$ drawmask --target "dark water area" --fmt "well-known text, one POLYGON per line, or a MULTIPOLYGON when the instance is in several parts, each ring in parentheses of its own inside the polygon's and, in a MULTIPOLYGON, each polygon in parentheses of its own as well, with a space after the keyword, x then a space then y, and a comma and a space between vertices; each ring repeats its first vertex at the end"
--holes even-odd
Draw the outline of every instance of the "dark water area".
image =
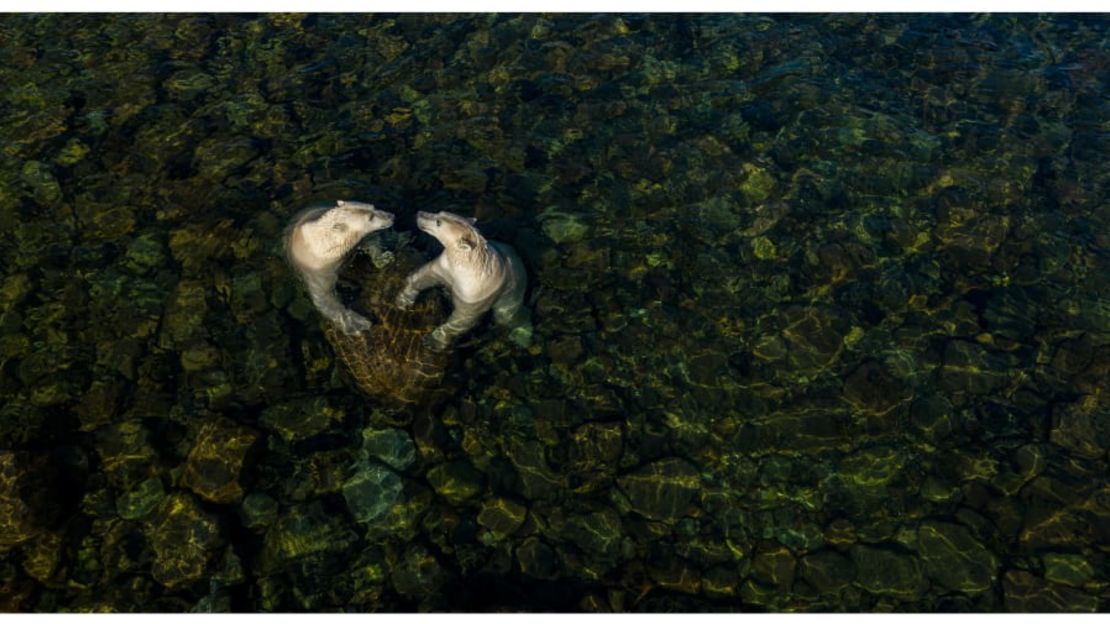
MULTIPOLYGON (((1082 15, 600 15, 7 15, 0 18, 0 611, 1107 611, 1110 607, 1110 44, 1107 17, 1082 15), (520 348, 487 319, 458 344, 434 398, 396 409, 361 393, 282 252, 282 229, 299 209, 340 199, 367 201, 398 216, 384 242, 432 257, 440 246, 413 225, 417 210, 474 215, 483 234, 517 249, 529 273, 533 345, 520 348)), ((360 251, 342 273, 341 294, 353 307, 379 270, 360 251)))

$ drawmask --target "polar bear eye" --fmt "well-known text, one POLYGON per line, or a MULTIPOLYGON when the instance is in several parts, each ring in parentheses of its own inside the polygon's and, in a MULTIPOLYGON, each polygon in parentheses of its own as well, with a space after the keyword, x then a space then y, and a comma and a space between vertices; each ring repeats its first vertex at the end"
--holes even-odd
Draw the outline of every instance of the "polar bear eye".
POLYGON ((441 219, 438 219, 437 217, 436 222, 437 227, 441 225, 441 219))
POLYGON ((335 223, 332 227, 333 231, 338 232, 343 232, 347 231, 348 227, 345 223, 335 223))

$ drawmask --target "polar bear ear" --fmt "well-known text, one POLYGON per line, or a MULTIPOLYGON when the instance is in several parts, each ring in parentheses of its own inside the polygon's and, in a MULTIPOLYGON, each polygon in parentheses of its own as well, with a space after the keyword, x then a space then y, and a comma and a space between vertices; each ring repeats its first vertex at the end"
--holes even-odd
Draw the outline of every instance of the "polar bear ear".
POLYGON ((467 218, 467 220, 471 225, 475 224, 477 222, 477 218, 475 217, 471 217, 467 218))
POLYGON ((338 207, 340 207, 344 206, 346 202, 343 200, 337 200, 336 205, 338 207))

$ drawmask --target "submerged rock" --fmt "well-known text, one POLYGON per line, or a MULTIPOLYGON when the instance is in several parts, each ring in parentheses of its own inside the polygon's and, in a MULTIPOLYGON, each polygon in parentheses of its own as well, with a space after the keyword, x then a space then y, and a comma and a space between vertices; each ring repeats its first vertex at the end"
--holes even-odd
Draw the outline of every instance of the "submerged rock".
POLYGON ((919 598, 928 586, 918 558, 910 554, 869 546, 858 545, 852 548, 849 553, 855 565, 857 572, 855 584, 867 591, 875 594, 889 595, 908 602, 919 598))
POLYGON ((927 576, 949 590, 974 594, 990 590, 994 583, 998 566, 997 558, 973 537, 968 529, 959 525, 941 522, 925 522, 918 529, 918 546, 927 576))
POLYGON ((633 510, 651 519, 669 521, 674 521, 686 514, 690 505, 694 500, 700 488, 700 478, 697 469, 685 460, 677 458, 670 458, 657 461, 618 479, 619 488, 628 498, 633 510))
POLYGON ((367 523, 372 522, 384 516, 401 497, 403 485, 400 477, 386 467, 374 462, 364 462, 357 465, 355 473, 342 485, 342 493, 353 516, 358 522, 367 523))
POLYGON ((396 470, 405 470, 416 460, 415 445, 410 435, 402 429, 365 429, 363 433, 363 448, 370 456, 383 462, 396 470))
POLYGON ((217 517, 202 510, 196 499, 188 493, 177 492, 164 499, 152 521, 147 534, 154 556, 152 574, 156 580, 168 588, 173 588, 199 580, 209 574, 216 552, 223 542, 217 517))
POLYGON ((119 516, 126 520, 135 520, 143 518, 156 509, 165 497, 165 491, 161 479, 153 477, 140 483, 132 490, 118 497, 116 503, 119 516))
POLYGON ((30 540, 46 529, 46 525, 54 516, 46 458, 33 456, 25 452, 0 451, 0 552, 30 540))
POLYGON ((209 502, 224 504, 235 503, 243 497, 243 489, 239 481, 248 453, 260 436, 257 432, 227 419, 220 418, 208 421, 202 426, 187 461, 181 482, 209 502))
POLYGON ((852 559, 831 550, 822 550, 805 556, 801 559, 799 568, 802 578, 822 594, 834 593, 853 582, 856 576, 856 566, 852 559))
POLYGON ((515 550, 518 564, 522 573, 531 577, 544 580, 551 580, 559 577, 561 569, 560 559, 557 552, 537 537, 529 537, 515 550))
POLYGON ((482 474, 467 461, 463 460, 459 460, 448 463, 436 465, 427 472, 427 480, 437 494, 445 498, 452 504, 459 504, 473 497, 482 491, 484 478, 482 474))
POLYGON ((488 498, 483 504, 477 518, 478 524, 489 530, 494 539, 501 540, 513 533, 524 523, 527 512, 527 507, 514 501, 503 498, 488 498))
POLYGON ((1004 604, 1009 612, 1096 612, 1100 602, 1097 597, 1067 586, 1045 581, 1028 572, 1016 570, 1006 572, 1003 581, 1004 604))

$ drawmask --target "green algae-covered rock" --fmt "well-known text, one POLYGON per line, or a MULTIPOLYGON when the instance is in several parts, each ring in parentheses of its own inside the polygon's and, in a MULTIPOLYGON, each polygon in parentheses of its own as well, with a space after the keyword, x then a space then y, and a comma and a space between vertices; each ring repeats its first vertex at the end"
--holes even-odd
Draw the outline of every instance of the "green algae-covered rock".
POLYGON ((156 580, 168 588, 173 588, 200 580, 209 573, 215 554, 222 542, 217 516, 204 511, 192 495, 182 492, 175 492, 164 499, 152 519, 146 535, 154 554, 152 574, 156 580))
POLYGON ((589 557, 604 562, 612 561, 620 555, 620 550, 622 534, 622 527, 620 516, 613 509, 604 509, 589 514, 572 516, 567 521, 563 536, 569 541, 582 547, 589 557))
POLYGON ((495 497, 486 499, 483 503, 477 518, 478 524, 489 530, 494 539, 501 540, 513 533, 524 523, 528 508, 521 504, 506 498, 495 497))
POLYGON ((516 552, 517 561, 522 573, 531 577, 544 580, 551 580, 559 577, 561 570, 560 558, 557 552, 537 537, 529 537, 517 547, 516 552))
POLYGON ((975 343, 963 340, 952 340, 944 351, 944 361, 941 371, 940 383, 943 390, 974 395, 981 395, 996 391, 1007 383, 1009 364, 999 356, 989 352, 983 347, 975 343))
POLYGON ((116 503, 119 516, 126 520, 135 520, 143 518, 156 509, 165 497, 165 491, 161 479, 153 477, 138 484, 134 489, 117 497, 116 503))
POLYGON ((343 515, 330 514, 325 511, 321 502, 317 500, 297 505, 286 510, 269 528, 265 536, 259 564, 263 573, 287 567, 299 559, 343 551, 358 539, 353 530, 342 521, 343 515))
POLYGON ((400 498, 404 486, 399 476, 384 466, 375 462, 362 462, 357 464, 355 472, 342 486, 342 493, 353 516, 359 522, 367 523, 372 522, 385 515, 400 498))
POLYGON ((858 410, 878 415, 886 414, 908 398, 905 384, 894 378, 882 364, 872 360, 862 364, 845 379, 843 390, 843 397, 858 410))
POLYGON ((700 487, 700 480, 698 470, 687 461, 679 458, 668 458, 654 462, 618 479, 620 489, 628 499, 633 510, 653 520, 674 521, 686 514, 689 507, 696 497, 700 487))
POLYGON ((906 462, 906 458, 894 447, 872 447, 857 452, 845 458, 841 463, 837 472, 840 479, 844 481, 849 487, 869 489, 885 486, 899 476, 906 462))
POLYGON ((801 371, 825 368, 838 359, 843 348, 843 337, 848 331, 847 322, 839 309, 823 307, 795 307, 785 309, 783 315, 786 325, 783 330, 783 335, 788 345, 788 359, 795 368, 801 371))
POLYGON ((1060 553, 1048 553, 1042 557, 1046 580, 1074 587, 1081 587, 1092 579, 1095 575, 1095 571, 1088 559, 1081 555, 1060 553))
POLYGON ((849 554, 856 567, 857 573, 855 584, 865 590, 875 594, 892 596, 905 601, 911 601, 919 598, 928 586, 928 582, 924 576, 920 562, 915 555, 869 546, 859 545, 852 548, 849 554))
POLYGON ((344 411, 340 408, 330 405, 325 397, 316 397, 309 399, 299 399, 274 405, 264 410, 259 420, 261 426, 280 435, 285 440, 291 442, 308 438, 320 434, 345 417, 344 411))
POLYGON ((856 567, 853 560, 835 551, 826 549, 812 553, 801 558, 799 568, 801 577, 811 585, 820 593, 825 594, 837 592, 854 581, 856 576, 856 567))
POLYGON ((465 460, 457 460, 451 462, 434 466, 427 472, 427 480, 437 494, 443 497, 453 504, 459 504, 473 497, 483 490, 484 475, 465 460))
POLYGON ((441 586, 450 579, 450 575, 439 562, 424 546, 414 545, 407 550, 401 560, 393 569, 390 577, 394 587, 398 593, 413 599, 428 599, 434 597, 438 592, 441 586))
POLYGON ((931 521, 922 524, 917 530, 918 548, 923 561, 926 575, 947 589, 972 594, 988 591, 994 583, 998 565, 997 558, 973 537, 967 528, 955 524, 931 521))
POLYGON ((1003 579, 1004 605, 1009 612, 1096 612, 1099 606, 1099 598, 1074 588, 1046 581, 1028 572, 1017 570, 1007 571, 1003 579))
POLYGON ((277 501, 269 495, 263 492, 252 492, 245 497, 240 506, 240 513, 245 527, 253 529, 258 529, 268 526, 274 522, 278 516, 279 506, 277 501))
POLYGON ((161 236, 153 233, 144 233, 133 239, 127 248, 124 265, 136 275, 145 275, 165 265, 168 255, 165 243, 161 236))
POLYGON ((753 575, 757 580, 777 588, 781 591, 789 591, 794 581, 796 566, 796 560, 786 547, 778 547, 759 551, 753 559, 752 566, 753 575))
POLYGON ((188 457, 181 482, 209 502, 224 504, 235 503, 243 497, 243 489, 239 481, 248 453, 259 437, 258 432, 225 418, 215 418, 203 424, 188 457))
POLYGON ((564 478, 553 471, 547 463, 543 444, 537 440, 515 438, 510 440, 507 452, 509 458, 520 477, 521 489, 520 494, 529 500, 544 499, 552 497, 565 487, 564 478))
POLYGON ((0 451, 0 552, 32 539, 46 528, 45 524, 53 517, 48 512, 50 500, 50 483, 44 478, 48 467, 45 458, 37 458, 25 452, 0 451))
POLYGON ((411 437, 405 430, 391 428, 389 429, 364 429, 363 434, 363 448, 370 456, 383 462, 396 470, 406 470, 415 460, 415 446, 411 437))

